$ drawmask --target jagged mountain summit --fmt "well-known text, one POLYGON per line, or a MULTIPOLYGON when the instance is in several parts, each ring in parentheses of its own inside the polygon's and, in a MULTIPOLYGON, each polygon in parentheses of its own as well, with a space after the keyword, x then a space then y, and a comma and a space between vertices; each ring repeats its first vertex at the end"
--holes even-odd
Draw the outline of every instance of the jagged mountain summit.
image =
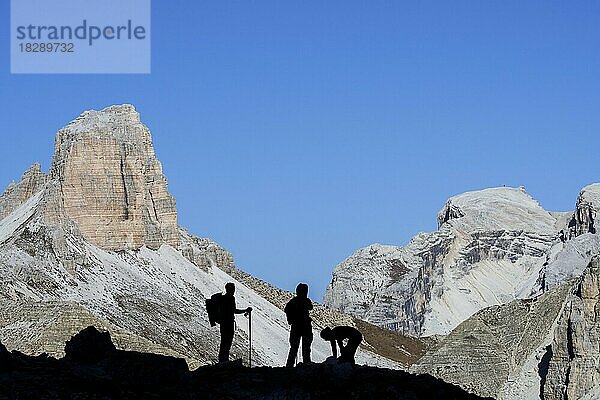
MULTIPOLYGON (((253 306, 253 362, 257 365, 284 365, 288 347, 288 325, 281 307, 291 295, 243 273, 235 267, 232 255, 212 240, 195 236, 178 226, 175 202, 167 187, 167 182, 155 153, 150 133, 133 106, 120 104, 98 111, 87 111, 57 133, 50 171, 46 175, 36 163, 23 176, 19 183, 10 185, 0 199, 0 332, 0 339, 8 348, 35 355, 43 352, 59 357, 63 355, 63 342, 85 326, 93 325, 111 332, 118 348, 185 358, 191 367, 211 363, 217 359, 219 329, 210 327, 203 301, 212 294, 223 290, 225 283, 235 282, 238 306, 253 306)), ((239 317, 232 357, 248 358, 248 321, 239 317)), ((315 315, 315 328, 336 321, 355 325, 354 318, 318 306, 315 315)), ((422 345, 417 341, 408 339, 395 350, 401 355, 391 358, 406 363, 414 361, 422 353, 422 345)), ((397 367, 397 363, 377 354, 375 347, 367 343, 358 354, 359 362, 397 367)), ((330 351, 327 343, 316 339, 312 348, 315 360, 324 360, 330 351)))
POLYGON ((435 232, 417 234, 406 247, 374 245, 359 250, 335 267, 332 280, 325 293, 324 304, 376 324, 414 336, 445 335, 481 309, 494 305, 505 304, 515 299, 527 299, 559 285, 570 278, 581 274, 593 255, 600 252, 600 237, 595 234, 594 220, 600 205, 600 185, 594 184, 583 189, 578 198, 575 212, 555 213, 546 211, 522 188, 495 188, 466 193, 449 199, 438 214, 439 229, 435 232))

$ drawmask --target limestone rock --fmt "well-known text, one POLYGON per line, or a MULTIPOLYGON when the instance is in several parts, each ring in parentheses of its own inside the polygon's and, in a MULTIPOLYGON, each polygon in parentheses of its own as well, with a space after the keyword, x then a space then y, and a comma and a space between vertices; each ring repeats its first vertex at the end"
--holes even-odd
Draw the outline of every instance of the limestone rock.
POLYGON ((471 232, 492 231, 500 231, 509 228, 514 231, 534 232, 540 234, 554 234, 555 230, 554 224, 557 219, 546 211, 527 193, 523 187, 515 188, 501 187, 503 188, 493 188, 464 193, 449 199, 438 214, 438 222, 441 226, 448 223, 461 231, 471 232), (447 214, 452 216, 446 219, 447 214), (455 214, 459 217, 451 217, 455 214))
POLYGON ((179 249, 184 257, 194 264, 205 271, 209 271, 213 267, 218 267, 228 272, 235 270, 234 260, 232 254, 213 241, 207 238, 199 238, 188 233, 186 229, 180 228, 180 238, 179 249))
POLYGON ((554 333, 552 343, 548 345, 547 350, 548 355, 542 364, 544 372, 542 390, 543 399, 548 400, 577 399, 597 389, 600 384, 600 371, 598 367, 600 359, 600 258, 595 258, 583 275, 576 283, 573 288, 573 293, 569 297, 554 333))
MULTIPOLYGON (((545 346, 545 337, 552 328, 562 309, 569 288, 557 288, 534 300, 517 300, 501 306, 494 306, 484 309, 462 323, 432 349, 425 354, 412 368, 413 372, 423 373, 427 371, 443 380, 457 384, 469 391, 483 396, 498 397, 507 383, 512 380, 517 381, 517 386, 521 391, 522 399, 532 399, 531 394, 539 391, 539 384, 518 382, 519 376, 530 355, 545 346)), ((529 363, 531 368, 535 368, 538 363, 529 363)))
POLYGON ((50 223, 63 224, 66 219, 74 221, 82 235, 89 241, 102 249, 113 250, 138 249, 143 246, 155 249, 164 243, 177 247, 179 242, 175 201, 168 191, 166 179, 162 172, 162 167, 155 154, 149 130, 140 120, 140 116, 131 105, 109 107, 100 111, 88 111, 59 131, 56 137, 54 156, 50 172, 50 179, 56 182, 56 189, 51 194, 59 199, 47 199, 53 206, 48 208, 46 218, 50 223))
POLYGON ((597 367, 600 357, 600 320, 597 313, 600 308, 600 258, 595 257, 581 276, 530 300, 516 300, 505 305, 492 307, 481 311, 461 324, 423 357, 413 368, 413 372, 428 372, 448 382, 457 384, 471 392, 500 399, 542 399, 547 400, 578 399, 595 393, 600 385, 600 372, 597 367))
POLYGON ((563 243, 559 242, 555 243, 548 256, 547 263, 540 272, 538 291, 533 293, 534 294, 543 292, 559 286, 575 278, 580 277, 594 256, 600 254, 600 235, 588 233, 585 233, 563 243))
POLYGON ((438 215, 439 230, 435 232, 418 234, 405 247, 373 245, 357 251, 334 269, 333 278, 325 293, 324 304, 376 324, 411 335, 422 336, 447 333, 476 312, 491 305, 505 303, 517 298, 526 298, 539 284, 540 273, 547 261, 548 252, 558 239, 557 217, 547 212, 521 188, 495 188, 462 194, 448 200, 438 215))
POLYGON ((0 198, 0 221, 22 204, 34 194, 41 190, 46 183, 47 177, 41 169, 40 163, 35 163, 25 172, 18 183, 9 185, 0 198))
MULTIPOLYGON (((82 306, 73 302, 57 300, 50 301, 10 300, 0 297, 0 336, 8 348, 32 355, 46 353, 51 356, 59 358, 65 355, 65 342, 82 329, 87 326, 93 325, 104 331, 110 331, 117 348, 143 352, 149 352, 182 358, 182 355, 164 345, 152 341, 142 335, 120 327, 106 320, 99 318, 82 306)), ((201 363, 195 356, 185 357, 190 365, 197 365, 201 363)))
POLYGON ((365 316, 374 305, 380 292, 384 290, 387 283, 393 280, 391 275, 395 273, 396 281, 410 270, 402 262, 402 253, 399 247, 375 244, 356 252, 335 269, 333 279, 324 296, 324 304, 331 308, 359 316, 365 316))
POLYGON ((577 200, 576 208, 571 226, 574 230, 576 235, 580 235, 586 233, 596 233, 597 227, 594 226, 595 219, 599 209, 600 209, 600 184, 596 183, 583 188, 580 193, 577 200))

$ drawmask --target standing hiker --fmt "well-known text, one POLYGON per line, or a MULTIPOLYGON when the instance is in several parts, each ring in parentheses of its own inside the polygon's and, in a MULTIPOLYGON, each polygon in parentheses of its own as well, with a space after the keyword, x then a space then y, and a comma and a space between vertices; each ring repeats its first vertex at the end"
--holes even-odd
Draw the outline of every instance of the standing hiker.
POLYGON ((287 320, 291 326, 289 339, 290 345, 290 349, 286 365, 293 368, 300 343, 302 339, 302 357, 305 364, 310 363, 311 345, 313 338, 311 319, 308 312, 313 309, 312 301, 307 297, 308 293, 308 285, 304 283, 298 283, 296 290, 296 297, 292 298, 286 305, 284 310, 286 314, 287 320))
POLYGON ((353 366, 355 362, 354 356, 363 338, 362 334, 356 328, 348 326, 337 326, 332 329, 328 327, 322 330, 320 334, 321 338, 331 343, 333 356, 337 358, 337 351, 336 342, 340 349, 340 356, 338 359, 339 362, 350 362, 353 366), (344 340, 347 340, 347 344, 344 346, 344 340))
POLYGON ((210 321, 213 326, 215 322, 220 324, 220 330, 221 338, 219 350, 219 362, 225 362, 229 361, 229 354, 233 339, 235 328, 235 314, 243 314, 247 316, 251 313, 252 309, 250 306, 245 309, 237 309, 234 296, 235 290, 235 285, 230 282, 225 285, 226 294, 222 295, 219 293, 212 296, 207 302, 207 309, 210 321))

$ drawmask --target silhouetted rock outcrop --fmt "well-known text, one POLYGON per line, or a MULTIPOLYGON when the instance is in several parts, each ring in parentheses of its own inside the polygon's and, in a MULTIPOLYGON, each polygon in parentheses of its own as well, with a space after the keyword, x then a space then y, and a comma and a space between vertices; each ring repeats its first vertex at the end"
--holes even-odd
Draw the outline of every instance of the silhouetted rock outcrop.
POLYGON ((65 345, 65 359, 71 361, 79 362, 85 364, 95 363, 101 360, 114 355, 116 349, 112 341, 108 332, 100 332, 94 326, 89 326, 71 338, 65 345))
POLYGON ((455 386, 448 384, 429 375, 413 375, 406 372, 365 366, 352 367, 349 363, 339 364, 326 361, 293 368, 280 368, 262 367, 249 369, 240 365, 204 367, 192 372, 192 392, 203 393, 205 399, 309 399, 480 399, 480 397, 470 394, 455 386))
POLYGON ((1 343, 0 344, 0 371, 4 371, 3 370, 8 368, 8 363, 10 355, 7 350, 5 346, 1 343))
POLYGON ((292 368, 273 368, 269 367, 249 368, 235 362, 199 368, 191 373, 183 359, 153 354, 118 350, 114 348, 107 332, 100 332, 93 327, 88 327, 68 341, 65 351, 65 358, 57 359, 44 355, 33 357, 17 352, 8 353, 0 347, 0 353, 9 358, 12 367, 0 371, 0 399, 111 398, 127 399, 140 398, 265 399, 330 399, 334 398, 355 399, 371 398, 422 399, 440 398, 449 399, 480 399, 457 387, 425 374, 413 375, 406 372, 362 366, 352 367, 348 364, 339 364, 334 360, 292 368))

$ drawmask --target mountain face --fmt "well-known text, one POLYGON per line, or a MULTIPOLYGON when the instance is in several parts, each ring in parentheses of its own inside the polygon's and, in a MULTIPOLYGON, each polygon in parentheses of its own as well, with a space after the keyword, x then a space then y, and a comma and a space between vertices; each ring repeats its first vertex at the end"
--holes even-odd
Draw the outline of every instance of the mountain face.
POLYGON ((448 382, 458 384, 471 392, 500 399, 550 399, 554 400, 590 398, 595 400, 600 393, 600 373, 597 366, 600 355, 600 257, 595 257, 580 276, 529 300, 516 300, 504 305, 490 307, 479 312, 461 324, 427 353, 413 368, 414 372, 428 372, 448 382))
POLYGON ((434 344, 411 368, 411 372, 431 374, 478 395, 510 400, 531 399, 596 399, 600 397, 600 376, 598 368, 600 343, 598 316, 600 292, 600 239, 595 226, 600 203, 600 184, 593 184, 582 189, 577 199, 575 211, 568 213, 545 212, 523 189, 498 188, 466 193, 449 199, 438 215, 439 228, 436 232, 416 235, 406 247, 374 245, 358 251, 336 267, 332 281, 325 295, 325 304, 375 323, 417 336, 444 335, 433 338, 434 344))
POLYGON ((445 335, 478 311, 489 306, 507 303, 515 299, 526 299, 550 289, 581 273, 593 255, 600 252, 600 240, 595 233, 594 222, 600 203, 600 184, 585 187, 578 197, 575 213, 551 213, 546 211, 521 188, 496 188, 467 193, 450 198, 438 214, 439 229, 435 232, 417 234, 406 247, 374 245, 359 250, 334 268, 332 281, 326 290, 324 301, 326 305, 376 324, 413 336, 445 335))
MULTIPOLYGON (((291 296, 236 269, 232 255, 210 239, 196 237, 177 225, 177 210, 153 147, 150 133, 133 106, 123 105, 86 112, 58 132, 50 172, 46 176, 37 163, 26 172, 19 183, 10 185, 0 199, 0 339, 9 349, 35 355, 43 352, 59 357, 63 355, 64 342, 89 324, 110 331, 118 348, 185 358, 191 367, 214 362, 217 358, 219 338, 218 328, 210 327, 203 302, 214 293, 221 292, 227 282, 235 282, 238 307, 252 306, 252 360, 255 365, 284 365, 288 349, 288 325, 280 304, 291 296)), ((238 316, 232 358, 248 358, 248 320, 238 316)), ((358 356, 360 362, 376 365, 395 366, 399 364, 377 354, 368 339, 358 356)), ((317 311, 315 318, 315 329, 338 320, 355 325, 353 318, 334 311, 317 311)), ((409 356, 394 358, 406 364, 415 360, 422 352, 420 341, 408 340, 396 350, 409 356)), ((315 332, 313 354, 316 361, 324 360, 332 350, 315 332)))
POLYGON ((576 210, 571 221, 570 225, 574 230, 574 232, 578 235, 586 233, 596 234, 596 228, 593 224, 600 206, 600 184, 592 184, 583 189, 578 197, 577 201, 576 210))
POLYGON ((179 242, 175 201, 168 191, 166 179, 162 172, 162 167, 155 155, 149 130, 140 121, 139 115, 132 106, 108 107, 102 111, 88 111, 59 131, 56 137, 54 158, 51 167, 49 179, 57 184, 54 198, 48 200, 49 206, 45 214, 47 221, 56 224, 66 221, 73 221, 86 241, 106 250, 136 250, 144 246, 157 250, 163 242, 176 248, 179 242))
POLYGON ((47 180, 47 176, 42 172, 40 164, 36 163, 29 168, 23 175, 19 183, 17 184, 11 183, 0 198, 0 220, 3 219, 32 196, 43 188, 47 180))

